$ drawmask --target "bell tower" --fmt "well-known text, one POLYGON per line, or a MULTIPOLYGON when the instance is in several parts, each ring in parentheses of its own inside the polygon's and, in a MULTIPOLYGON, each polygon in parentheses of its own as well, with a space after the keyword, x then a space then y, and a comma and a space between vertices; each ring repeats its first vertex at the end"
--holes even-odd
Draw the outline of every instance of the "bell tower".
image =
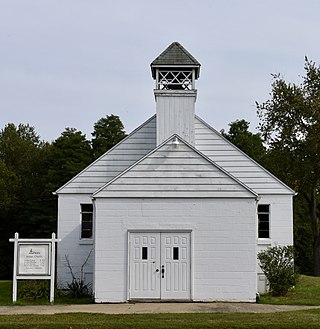
POLYGON ((200 63, 182 46, 178 42, 174 42, 151 63, 152 78, 156 80, 156 85, 154 92, 156 104, 157 122, 157 146, 172 135, 177 134, 194 146, 194 124, 195 106, 197 91, 195 88, 195 80, 198 79, 200 71, 200 63))

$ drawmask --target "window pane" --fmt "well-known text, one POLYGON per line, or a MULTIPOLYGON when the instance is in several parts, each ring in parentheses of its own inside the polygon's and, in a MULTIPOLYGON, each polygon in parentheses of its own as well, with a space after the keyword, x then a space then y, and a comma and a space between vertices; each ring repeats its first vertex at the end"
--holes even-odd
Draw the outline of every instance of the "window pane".
POLYGON ((258 205, 258 213, 265 212, 265 213, 269 213, 269 205, 258 205))
POLYGON ((146 247, 142 247, 142 258, 143 260, 147 260, 148 258, 148 248, 146 247))
POLYGON ((259 238, 269 238, 269 230, 267 231, 259 231, 259 238))
POLYGON ((89 239, 92 238, 92 230, 82 230, 81 238, 85 239, 89 239))
POLYGON ((269 214, 258 214, 259 222, 263 221, 268 222, 269 222, 269 214))
POLYGON ((82 230, 92 230, 92 222, 90 221, 83 221, 82 224, 82 230))
POLYGON ((93 214, 91 213, 82 213, 82 221, 92 221, 93 214))
POLYGON ((179 260, 179 247, 173 247, 173 260, 179 260))
POLYGON ((269 229, 269 223, 267 222, 260 222, 259 225, 259 230, 261 230, 268 231, 269 229))
POLYGON ((93 212, 93 205, 91 204, 81 204, 81 212, 93 212))

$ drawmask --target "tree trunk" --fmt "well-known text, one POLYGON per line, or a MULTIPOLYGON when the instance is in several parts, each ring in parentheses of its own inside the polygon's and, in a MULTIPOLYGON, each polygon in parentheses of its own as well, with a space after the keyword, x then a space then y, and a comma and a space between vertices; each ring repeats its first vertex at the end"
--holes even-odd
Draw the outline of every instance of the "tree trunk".
POLYGON ((310 202, 310 214, 312 222, 313 240, 313 251, 314 267, 313 265, 314 271, 314 275, 316 276, 320 276, 320 240, 319 223, 317 215, 317 194, 316 189, 313 189, 310 202))

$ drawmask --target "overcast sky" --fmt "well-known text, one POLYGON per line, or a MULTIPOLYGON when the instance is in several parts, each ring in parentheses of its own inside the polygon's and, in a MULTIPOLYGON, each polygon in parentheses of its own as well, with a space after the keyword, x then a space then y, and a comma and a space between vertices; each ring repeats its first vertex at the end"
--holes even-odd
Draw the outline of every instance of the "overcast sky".
POLYGON ((8 123, 29 123, 44 140, 51 141, 59 137, 66 127, 73 127, 83 132, 90 140, 94 123, 106 115, 113 114, 119 115, 128 134, 156 112, 153 93, 154 83, 150 71, 150 63, 174 41, 180 42, 201 64, 200 78, 197 83, 198 94, 196 113, 218 130, 227 129, 229 123, 237 119, 245 119, 251 122, 251 131, 258 125, 254 101, 263 102, 269 98, 272 73, 281 73, 288 81, 299 82, 299 76, 303 75, 304 56, 320 64, 320 44, 319 40, 320 24, 320 0, 314 0, 182 0, 20 0, 0 0, 0 130, 8 123))

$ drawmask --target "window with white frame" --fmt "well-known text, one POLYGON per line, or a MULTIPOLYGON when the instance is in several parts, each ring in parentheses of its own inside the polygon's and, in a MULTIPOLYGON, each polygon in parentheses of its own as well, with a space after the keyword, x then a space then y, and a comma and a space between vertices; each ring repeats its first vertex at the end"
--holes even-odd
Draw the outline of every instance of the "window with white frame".
POLYGON ((81 204, 81 236, 80 234, 81 239, 92 239, 93 235, 93 205, 91 204, 81 204))
POLYGON ((266 204, 260 204, 262 205, 258 205, 258 238, 270 238, 270 205, 266 204))

